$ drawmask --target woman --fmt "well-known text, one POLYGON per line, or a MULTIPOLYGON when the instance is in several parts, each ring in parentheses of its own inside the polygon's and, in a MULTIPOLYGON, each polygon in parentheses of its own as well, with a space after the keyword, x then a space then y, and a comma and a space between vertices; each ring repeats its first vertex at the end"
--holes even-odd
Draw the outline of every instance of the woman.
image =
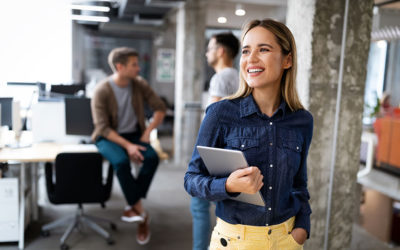
POLYGON ((210 249, 263 249, 301 249, 309 234, 311 212, 307 187, 307 169, 306 160, 312 136, 313 120, 311 114, 304 109, 297 95, 295 83, 297 58, 295 42, 292 34, 284 24, 269 19, 252 21, 244 28, 242 36, 242 53, 240 63, 240 86, 238 92, 228 99, 209 106, 201 126, 196 145, 242 150, 250 166, 236 171, 223 178, 210 176, 195 147, 185 178, 185 188, 190 195, 217 202, 216 211, 217 223, 212 234, 210 249), (258 206, 229 199, 242 192, 252 194, 260 191, 266 203, 265 207, 258 206))

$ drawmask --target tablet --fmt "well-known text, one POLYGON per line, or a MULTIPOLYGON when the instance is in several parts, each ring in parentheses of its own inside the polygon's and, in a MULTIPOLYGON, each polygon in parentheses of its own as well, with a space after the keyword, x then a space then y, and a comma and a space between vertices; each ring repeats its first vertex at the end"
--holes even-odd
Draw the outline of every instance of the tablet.
MULTIPOLYGON (((236 150, 216 148, 203 146, 197 146, 197 149, 210 175, 220 177, 227 176, 234 171, 241 168, 248 167, 248 164, 242 151, 236 150)), ((252 204, 260 206, 265 206, 264 200, 260 192, 256 192, 258 193, 252 194, 242 193, 236 197, 231 197, 231 199, 252 204)))

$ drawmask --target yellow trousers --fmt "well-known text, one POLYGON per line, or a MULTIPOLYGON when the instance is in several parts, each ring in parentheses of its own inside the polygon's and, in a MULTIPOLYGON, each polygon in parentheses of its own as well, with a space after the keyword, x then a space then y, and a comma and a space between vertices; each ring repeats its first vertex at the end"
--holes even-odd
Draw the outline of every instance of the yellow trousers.
POLYGON ((210 244, 210 250, 302 250, 304 247, 296 242, 290 233, 293 228, 295 216, 280 224, 269 226, 250 226, 238 224, 236 225, 228 223, 218 218, 217 219, 217 223, 213 231, 210 244))

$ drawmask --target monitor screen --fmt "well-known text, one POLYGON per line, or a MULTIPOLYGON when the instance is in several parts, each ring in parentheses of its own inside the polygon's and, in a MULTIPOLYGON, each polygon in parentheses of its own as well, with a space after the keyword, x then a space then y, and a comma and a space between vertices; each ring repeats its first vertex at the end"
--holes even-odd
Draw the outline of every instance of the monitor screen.
POLYGON ((8 126, 10 130, 11 128, 12 130, 12 106, 13 98, 11 97, 0 97, 1 115, 0 119, 1 123, 1 126, 8 126))
POLYGON ((90 98, 65 98, 65 109, 66 131, 66 135, 91 135, 94 129, 90 105, 90 98))
POLYGON ((85 91, 85 85, 83 84, 77 84, 65 85, 59 84, 61 85, 51 85, 50 93, 54 93, 66 95, 75 95, 80 91, 85 91))

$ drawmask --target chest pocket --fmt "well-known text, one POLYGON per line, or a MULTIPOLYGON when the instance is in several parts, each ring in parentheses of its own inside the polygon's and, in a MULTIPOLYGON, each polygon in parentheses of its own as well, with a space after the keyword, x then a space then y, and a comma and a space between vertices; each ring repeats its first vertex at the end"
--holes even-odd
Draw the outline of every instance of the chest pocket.
POLYGON ((292 141, 282 140, 282 144, 284 149, 287 154, 287 159, 289 167, 292 169, 294 174, 296 174, 299 167, 301 163, 301 154, 303 150, 302 148, 302 144, 297 141, 292 141))
POLYGON ((259 143, 257 139, 249 138, 236 138, 228 140, 227 139, 227 144, 228 148, 235 149, 239 150, 244 151, 248 150, 252 148, 257 148, 259 145, 259 143))
POLYGON ((255 160, 259 158, 259 141, 258 139, 250 138, 249 138, 238 137, 227 140, 226 145, 227 143, 227 148, 242 151, 244 154, 249 165, 254 165, 258 163, 255 160))

